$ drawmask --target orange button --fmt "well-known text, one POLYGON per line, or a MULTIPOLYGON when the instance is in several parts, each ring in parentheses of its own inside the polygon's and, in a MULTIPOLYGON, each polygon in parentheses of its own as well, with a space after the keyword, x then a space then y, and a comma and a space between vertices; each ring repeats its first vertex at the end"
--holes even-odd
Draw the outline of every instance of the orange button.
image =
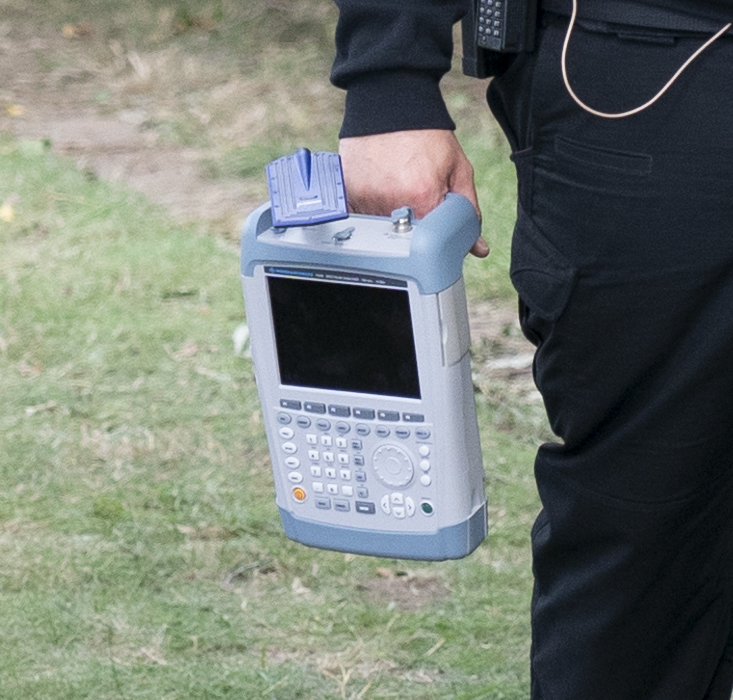
POLYGON ((305 490, 299 487, 293 489, 292 493, 295 500, 299 502, 305 501, 307 495, 305 490))

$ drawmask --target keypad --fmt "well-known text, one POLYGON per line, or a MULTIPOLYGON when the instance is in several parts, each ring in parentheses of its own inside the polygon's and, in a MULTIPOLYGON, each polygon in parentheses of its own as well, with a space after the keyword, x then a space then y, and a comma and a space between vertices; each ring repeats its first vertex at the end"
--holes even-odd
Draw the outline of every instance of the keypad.
POLYGON ((476 33, 478 45, 483 47, 497 49, 501 43, 502 34, 504 27, 504 4, 506 0, 479 0, 476 33))
POLYGON ((422 504, 431 491, 424 490, 432 485, 432 426, 426 423, 424 414, 309 401, 282 399, 274 414, 283 462, 287 470, 284 475, 290 483, 292 498, 298 503, 311 503, 320 510, 354 514, 355 522, 362 516, 381 514, 395 520, 410 520, 416 512, 425 514, 424 508, 415 506, 416 500, 422 504))

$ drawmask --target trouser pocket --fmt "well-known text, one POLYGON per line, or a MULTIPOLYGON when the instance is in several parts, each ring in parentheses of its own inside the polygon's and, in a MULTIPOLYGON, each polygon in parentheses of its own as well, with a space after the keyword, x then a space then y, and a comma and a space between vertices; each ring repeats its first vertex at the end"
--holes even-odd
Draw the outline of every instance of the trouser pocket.
POLYGON ((536 345, 540 344, 551 324, 556 322, 563 314, 575 286, 578 270, 537 227, 520 204, 512 242, 510 277, 520 299, 520 322, 525 336, 536 345))

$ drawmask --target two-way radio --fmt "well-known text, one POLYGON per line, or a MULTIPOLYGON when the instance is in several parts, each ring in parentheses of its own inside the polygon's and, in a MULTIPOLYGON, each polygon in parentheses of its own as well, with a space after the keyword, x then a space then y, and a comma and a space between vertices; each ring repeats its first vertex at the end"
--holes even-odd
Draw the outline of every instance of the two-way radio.
POLYGON ((390 218, 347 214, 339 156, 301 150, 268 166, 271 200, 248 216, 242 236, 241 270, 254 367, 271 456, 278 505, 285 532, 292 539, 314 547, 379 556, 432 560, 464 557, 486 537, 487 517, 483 467, 474 402, 469 353, 470 340, 462 262, 481 231, 473 206, 462 196, 449 194, 443 204, 419 221, 408 208, 397 209, 390 218))
POLYGON ((472 0, 472 7, 462 21, 463 65, 463 72, 471 77, 485 78, 500 72, 510 61, 513 54, 532 51, 534 48, 537 25, 538 0, 472 0))

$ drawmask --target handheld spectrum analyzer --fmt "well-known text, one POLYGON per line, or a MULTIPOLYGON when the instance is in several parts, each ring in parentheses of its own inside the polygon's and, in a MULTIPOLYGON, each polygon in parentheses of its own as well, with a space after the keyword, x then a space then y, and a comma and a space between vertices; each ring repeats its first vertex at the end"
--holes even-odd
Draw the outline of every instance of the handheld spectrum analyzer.
POLYGON ((414 220, 408 208, 397 209, 390 218, 347 214, 338 155, 301 151, 268 165, 271 199, 246 218, 242 239, 241 270, 254 367, 270 450, 278 505, 286 535, 305 545, 369 555, 430 560, 458 558, 469 554, 487 535, 487 518, 483 468, 470 371, 468 314, 462 272, 463 259, 481 231, 473 206, 460 195, 448 195, 444 203, 422 220, 414 220))

